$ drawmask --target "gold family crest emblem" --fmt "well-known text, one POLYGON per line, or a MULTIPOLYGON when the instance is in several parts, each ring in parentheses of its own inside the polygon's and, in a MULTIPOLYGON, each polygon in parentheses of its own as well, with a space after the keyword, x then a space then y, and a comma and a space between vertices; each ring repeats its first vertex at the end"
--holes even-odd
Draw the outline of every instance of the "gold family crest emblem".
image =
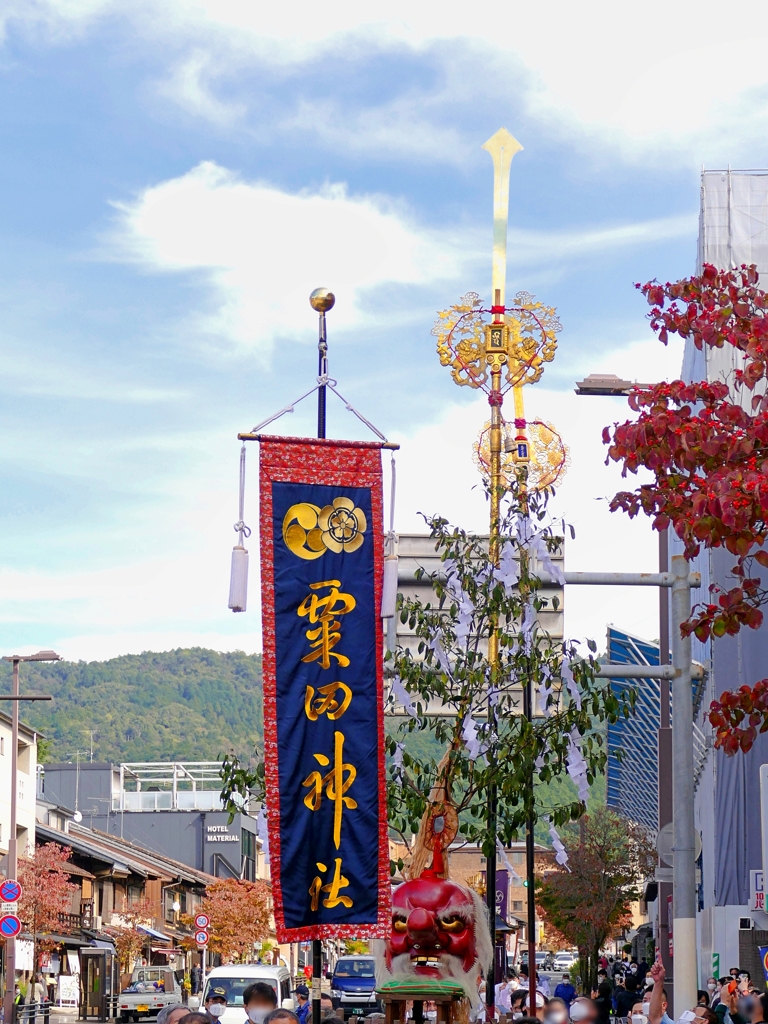
POLYGON ((333 499, 333 503, 322 508, 305 502, 295 504, 289 508, 283 520, 282 533, 285 544, 292 553, 303 559, 314 560, 327 551, 335 553, 354 552, 362 546, 367 526, 365 513, 348 497, 340 496, 333 499))

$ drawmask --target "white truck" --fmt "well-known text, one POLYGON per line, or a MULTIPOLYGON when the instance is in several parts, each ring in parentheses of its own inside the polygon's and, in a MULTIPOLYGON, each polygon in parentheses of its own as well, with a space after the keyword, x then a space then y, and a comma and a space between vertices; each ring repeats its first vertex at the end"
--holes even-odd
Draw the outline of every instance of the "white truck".
POLYGON ((122 1022, 133 1021, 156 1015, 164 1006, 182 1002, 182 990, 174 971, 166 967, 146 967, 134 969, 130 984, 121 991, 118 1004, 118 1020, 122 1022))

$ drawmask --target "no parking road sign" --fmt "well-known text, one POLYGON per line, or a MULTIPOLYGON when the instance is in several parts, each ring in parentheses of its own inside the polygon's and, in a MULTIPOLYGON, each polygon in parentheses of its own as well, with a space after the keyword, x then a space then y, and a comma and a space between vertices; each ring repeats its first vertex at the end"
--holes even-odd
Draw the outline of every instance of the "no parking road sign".
POLYGON ((22 887, 16 880, 6 879, 0 886, 0 899, 2 902, 11 903, 18 901, 22 893, 22 887))
POLYGON ((5 915, 0 920, 0 935, 9 938, 18 935, 21 929, 21 921, 16 915, 5 915))
MULTIPOLYGON (((195 941, 198 946, 207 946, 209 939, 209 935, 207 931, 203 930, 198 930, 195 935, 195 941)), ((3 918, 0 922, 0 929, 2 929, 2 922, 3 918)))
POLYGON ((207 929, 210 923, 210 919, 208 915, 203 913, 199 913, 194 920, 195 927, 198 929, 207 929))

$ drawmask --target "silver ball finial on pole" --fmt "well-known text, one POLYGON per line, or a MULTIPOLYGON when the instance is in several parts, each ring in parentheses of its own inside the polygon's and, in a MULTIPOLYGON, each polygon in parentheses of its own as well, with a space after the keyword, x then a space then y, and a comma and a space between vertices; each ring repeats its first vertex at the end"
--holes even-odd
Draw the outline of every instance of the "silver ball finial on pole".
POLYGON ((312 291, 309 299, 311 307, 319 313, 318 370, 318 423, 317 434, 318 438, 326 438, 326 384, 328 377, 327 355, 326 312, 333 308, 335 304, 335 295, 329 289, 321 287, 312 291))

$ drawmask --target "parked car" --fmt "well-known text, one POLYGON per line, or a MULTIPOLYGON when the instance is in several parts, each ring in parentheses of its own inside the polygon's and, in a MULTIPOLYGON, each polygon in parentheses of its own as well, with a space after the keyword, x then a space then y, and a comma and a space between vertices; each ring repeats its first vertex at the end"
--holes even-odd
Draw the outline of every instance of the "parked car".
POLYGON ((565 972, 570 970, 570 969, 577 960, 577 955, 570 951, 561 951, 555 955, 553 963, 553 970, 557 972, 561 971, 565 972))
POLYGON ((182 1002, 182 990, 173 969, 162 967, 147 967, 134 970, 129 984, 121 991, 118 1004, 118 1016, 120 1021, 137 1021, 141 1018, 155 1016, 165 1005, 182 1002))
POLYGON ((331 997, 340 1017, 356 1016, 360 1017, 379 1010, 380 1006, 375 989, 375 961, 372 955, 341 956, 336 962, 331 980, 331 997))
POLYGON ((220 1024, 244 1024, 243 992, 252 982, 260 981, 269 983, 276 994, 279 1007, 287 1000, 292 1008, 292 989, 290 973, 286 967, 263 964, 242 964, 216 967, 207 974, 205 990, 202 999, 203 1006, 208 991, 212 986, 225 988, 227 995, 227 1005, 224 1013, 219 1019, 220 1024))

